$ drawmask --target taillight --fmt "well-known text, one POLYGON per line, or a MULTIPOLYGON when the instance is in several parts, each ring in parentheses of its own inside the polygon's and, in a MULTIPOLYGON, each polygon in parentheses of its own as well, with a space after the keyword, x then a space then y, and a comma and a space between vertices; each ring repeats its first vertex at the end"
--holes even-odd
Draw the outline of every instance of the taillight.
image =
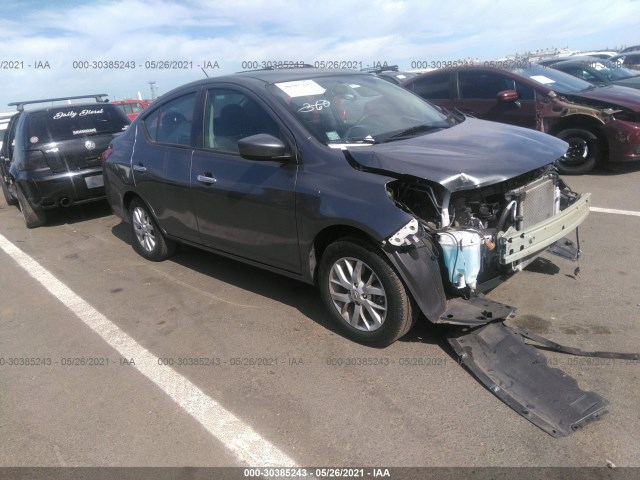
POLYGON ((32 150, 30 151, 25 151, 24 162, 20 166, 20 170, 33 170, 45 168, 48 168, 48 163, 47 165, 46 159, 42 151, 38 150, 32 150))
POLYGON ((106 162, 113 152, 113 148, 109 147, 101 154, 101 158, 102 162, 106 162))

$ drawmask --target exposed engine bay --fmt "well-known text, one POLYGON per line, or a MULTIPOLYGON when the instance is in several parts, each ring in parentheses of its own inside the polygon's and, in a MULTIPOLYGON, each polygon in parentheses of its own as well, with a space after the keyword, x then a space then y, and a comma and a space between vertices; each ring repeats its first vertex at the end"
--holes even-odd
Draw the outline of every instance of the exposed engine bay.
MULTIPOLYGON (((498 276, 522 269, 535 258, 536 254, 557 240, 556 235, 548 236, 547 228, 559 214, 582 198, 588 199, 588 194, 582 196, 572 191, 561 179, 553 167, 549 166, 505 181, 480 188, 458 190, 452 193, 441 185, 414 178, 399 179, 388 184, 389 194, 399 206, 416 217, 426 233, 439 247, 446 272, 442 272, 450 287, 469 293, 475 291, 482 283, 498 276), (531 235, 532 228, 544 224, 544 233, 531 235)), ((390 244, 401 245, 399 241, 408 242, 407 237, 410 232, 401 231, 390 239, 390 244)), ((569 225, 562 224, 559 228, 567 234, 572 230, 569 225)), ((580 216, 584 217, 589 212, 587 207, 580 216)))

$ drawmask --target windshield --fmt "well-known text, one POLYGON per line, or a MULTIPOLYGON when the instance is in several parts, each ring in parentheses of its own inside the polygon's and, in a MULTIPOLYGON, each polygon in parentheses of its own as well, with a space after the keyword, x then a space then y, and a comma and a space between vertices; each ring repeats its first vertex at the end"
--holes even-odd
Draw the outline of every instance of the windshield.
POLYGON ((410 92, 372 75, 355 74, 347 75, 323 76, 294 81, 277 83, 268 86, 271 93, 278 98, 295 117, 320 141, 326 144, 355 143, 375 143, 423 134, 429 131, 448 127, 459 121, 452 117, 448 117, 435 108, 410 92))
POLYGON ((511 71, 538 83, 558 93, 565 94, 577 93, 594 87, 591 83, 577 78, 563 72, 535 64, 525 68, 513 68, 511 71))
POLYGON ((601 64, 594 64, 593 68, 597 70, 609 80, 622 80, 628 78, 634 77, 640 75, 640 71, 633 70, 622 67, 615 66, 609 62, 606 62, 606 66, 601 64))

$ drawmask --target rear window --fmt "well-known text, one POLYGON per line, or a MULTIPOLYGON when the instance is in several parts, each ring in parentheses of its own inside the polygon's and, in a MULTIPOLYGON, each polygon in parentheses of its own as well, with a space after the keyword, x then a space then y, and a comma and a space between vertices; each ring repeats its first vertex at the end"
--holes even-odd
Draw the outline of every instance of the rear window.
POLYGON ((27 122, 27 143, 34 145, 75 138, 82 138, 86 136, 115 133, 125 130, 130 123, 127 117, 112 105, 108 104, 94 104, 87 106, 70 106, 53 108, 29 114, 27 122))

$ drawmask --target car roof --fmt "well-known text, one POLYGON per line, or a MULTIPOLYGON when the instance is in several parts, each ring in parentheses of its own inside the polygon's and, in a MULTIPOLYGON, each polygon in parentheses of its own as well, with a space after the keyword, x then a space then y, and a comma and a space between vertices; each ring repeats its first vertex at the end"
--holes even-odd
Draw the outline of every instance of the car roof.
POLYGON ((266 83, 276 83, 288 81, 304 80, 313 77, 320 77, 340 75, 357 75, 368 76, 368 73, 355 70, 341 69, 326 69, 304 68, 287 68, 285 69, 275 69, 253 70, 239 72, 231 74, 203 79, 193 82, 187 85, 205 85, 209 83, 215 83, 223 81, 231 81, 235 83, 244 83, 245 79, 261 80, 266 83))
MULTIPOLYGON (((526 77, 515 72, 508 68, 502 68, 490 66, 476 65, 464 65, 462 66, 450 67, 438 69, 423 73, 408 79, 400 84, 401 88, 408 86, 422 78, 442 73, 448 73, 465 71, 478 72, 476 71, 492 72, 510 75, 527 84, 537 89, 542 90, 551 91, 552 89, 544 85, 537 83, 526 77)), ((540 67, 542 67, 536 63, 531 64, 540 67)))
POLYGON ((127 99, 123 100, 115 100, 110 102, 110 103, 115 104, 123 104, 142 103, 149 103, 145 100, 131 99, 127 99))
POLYGON ((186 88, 190 88, 223 82, 233 83, 246 86, 255 85, 256 82, 261 82, 265 84, 277 83, 301 80, 305 80, 314 77, 326 77, 340 75, 355 75, 368 77, 372 74, 355 70, 345 69, 327 69, 305 68, 284 68, 282 69, 269 69, 244 71, 230 74, 202 79, 179 86, 163 95, 163 97, 168 96, 173 93, 181 91, 186 88))
MULTIPOLYGON (((11 106, 15 106, 17 111, 23 111, 25 105, 31 105, 43 103, 63 102, 64 101, 70 102, 72 100, 84 99, 88 98, 92 98, 96 101, 93 103, 106 103, 109 101, 105 98, 108 96, 106 93, 98 93, 96 94, 92 94, 76 96, 72 96, 51 98, 35 100, 26 100, 22 101, 12 102, 7 105, 11 106)), ((43 108, 37 109, 42 110, 43 108)))
POLYGON ((640 45, 634 45, 624 49, 620 52, 621 54, 626 53, 630 53, 636 51, 640 51, 640 45))
POLYGON ((558 66, 574 66, 572 65, 594 68, 592 64, 600 64, 606 66, 611 63, 609 60, 601 59, 594 57, 581 57, 580 59, 564 60, 560 62, 555 63, 550 67, 554 68, 558 66))
POLYGON ((634 51, 630 51, 622 53, 610 58, 609 61, 615 61, 621 58, 631 56, 640 56, 640 50, 632 50, 634 51))

